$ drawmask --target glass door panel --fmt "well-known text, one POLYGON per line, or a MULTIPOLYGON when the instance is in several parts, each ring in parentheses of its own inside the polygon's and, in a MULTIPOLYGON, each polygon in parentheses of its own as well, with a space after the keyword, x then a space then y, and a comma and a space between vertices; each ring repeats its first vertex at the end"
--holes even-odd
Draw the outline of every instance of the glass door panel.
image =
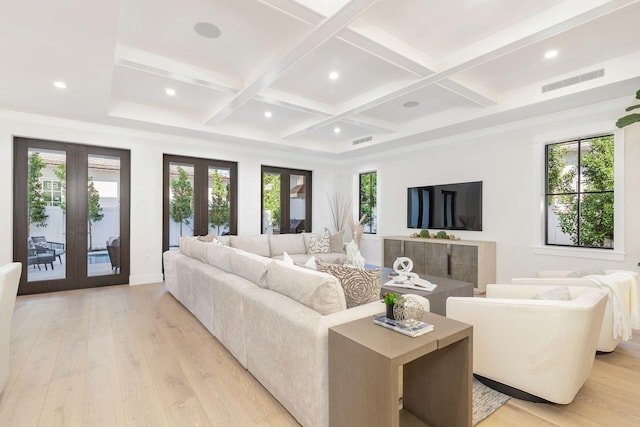
POLYGON ((209 166, 208 171, 208 233, 219 236, 229 234, 231 221, 230 178, 230 170, 227 168, 218 168, 209 166))
POLYGON ((163 251, 178 249, 181 236, 225 235, 237 233, 237 162, 163 154, 163 251))
POLYGON ((129 275, 129 214, 130 152, 125 150, 51 141, 14 137, 14 260, 23 263, 23 268, 18 293, 22 295, 128 283, 129 275))
POLYGON ((290 175, 289 198, 289 233, 301 233, 306 231, 306 176, 302 175, 292 174, 290 175))
POLYGON ((180 237, 194 235, 193 225, 194 221, 194 164, 170 162, 169 167, 169 249, 178 249, 180 237))
POLYGON ((88 158, 87 203, 87 276, 95 276, 117 274, 120 269, 120 157, 90 154, 88 158))
POLYGON ((281 228, 280 216, 281 212, 281 174, 272 172, 263 172, 262 177, 262 193, 263 197, 262 204, 262 234, 280 234, 281 228))
POLYGON ((27 158, 27 219, 28 231, 26 260, 27 258, 27 282, 57 279, 64 279, 66 275, 66 207, 65 200, 66 178, 66 152, 39 148, 29 147, 27 158))

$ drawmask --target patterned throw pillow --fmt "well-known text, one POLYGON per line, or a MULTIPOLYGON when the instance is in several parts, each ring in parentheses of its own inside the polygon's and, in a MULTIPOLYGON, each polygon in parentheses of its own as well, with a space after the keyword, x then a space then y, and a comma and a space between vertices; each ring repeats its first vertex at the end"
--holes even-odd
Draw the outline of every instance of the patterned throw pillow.
POLYGON ((320 262, 316 261, 318 271, 326 272, 338 278, 342 286, 345 296, 347 308, 351 308, 380 299, 381 279, 381 268, 370 270, 320 262))
POLYGON ((322 235, 318 235, 313 232, 310 238, 308 254, 318 253, 331 253, 330 235, 329 231, 325 229, 322 235))

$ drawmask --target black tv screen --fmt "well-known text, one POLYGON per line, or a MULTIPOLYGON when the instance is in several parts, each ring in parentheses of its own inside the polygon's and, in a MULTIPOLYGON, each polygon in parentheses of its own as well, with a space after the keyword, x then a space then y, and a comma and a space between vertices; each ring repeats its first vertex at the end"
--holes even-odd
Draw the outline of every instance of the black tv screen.
POLYGON ((482 231, 482 181, 463 183, 416 187, 408 188, 407 199, 407 228, 430 229, 463 230, 482 231))

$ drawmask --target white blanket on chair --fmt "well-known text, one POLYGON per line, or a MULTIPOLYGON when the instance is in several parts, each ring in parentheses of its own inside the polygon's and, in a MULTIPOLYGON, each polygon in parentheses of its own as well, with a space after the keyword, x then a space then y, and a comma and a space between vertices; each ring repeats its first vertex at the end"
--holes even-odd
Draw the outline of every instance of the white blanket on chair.
POLYGON ((617 272, 605 275, 594 275, 584 276, 595 284, 594 285, 608 292, 611 303, 613 318, 613 338, 622 337, 623 340, 629 340, 632 336, 632 329, 640 329, 640 295, 638 291, 638 275, 631 272, 617 272))

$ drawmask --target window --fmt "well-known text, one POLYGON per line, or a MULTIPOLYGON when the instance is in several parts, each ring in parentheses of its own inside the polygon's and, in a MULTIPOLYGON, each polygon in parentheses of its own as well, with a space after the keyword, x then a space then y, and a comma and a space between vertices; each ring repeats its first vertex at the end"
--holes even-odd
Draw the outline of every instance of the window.
POLYGON ((377 233, 377 210, 376 206, 377 178, 377 174, 374 170, 373 172, 360 173, 359 178, 359 218, 364 218, 361 223, 363 227, 363 232, 369 234, 373 234, 377 233))
POLYGON ((262 212, 261 217, 263 234, 275 234, 300 233, 312 230, 311 215, 312 208, 311 199, 312 171, 297 170, 263 165, 261 186, 262 196, 262 212))
POLYGON ((61 206, 63 193, 61 180, 42 179, 43 196, 47 206, 61 206))
POLYGON ((546 224, 545 243, 549 245, 610 249, 614 249, 614 135, 605 135, 594 137, 546 145, 546 185, 545 198, 546 202, 545 217, 546 224))

